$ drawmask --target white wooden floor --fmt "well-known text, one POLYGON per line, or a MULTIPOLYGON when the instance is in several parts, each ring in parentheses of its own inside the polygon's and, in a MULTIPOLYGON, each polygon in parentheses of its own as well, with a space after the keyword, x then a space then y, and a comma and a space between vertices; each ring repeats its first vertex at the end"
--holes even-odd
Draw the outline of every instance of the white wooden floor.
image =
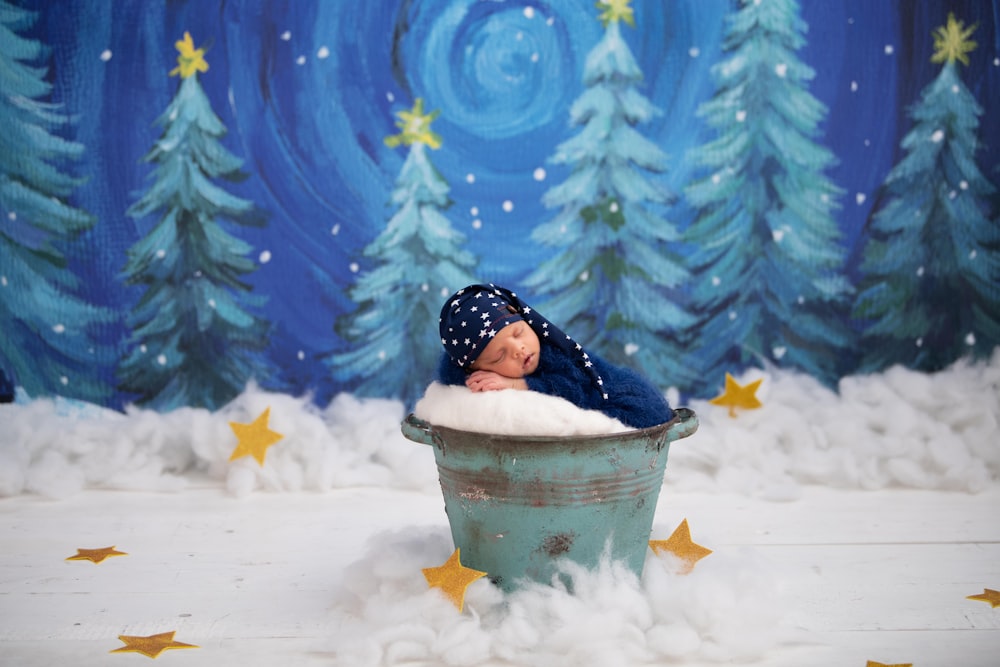
MULTIPOLYGON (((141 636, 176 630, 175 640, 198 645, 199 649, 166 651, 157 659, 164 663, 195 666, 316 665, 340 664, 329 646, 332 592, 344 567, 358 558, 366 537, 401 526, 399 508, 427 524, 447 526, 441 499, 437 495, 361 488, 320 494, 257 494, 245 499, 230 498, 219 488, 200 488, 173 494, 89 491, 60 502, 25 496, 0 500, 0 665, 24 667, 70 664, 77 666, 139 664, 149 659, 137 653, 113 654, 119 635, 141 636), (113 546, 129 554, 97 564, 65 560, 79 549, 113 546)), ((989 588, 1000 591, 1000 487, 978 495, 909 491, 849 492, 810 487, 800 500, 785 504, 753 500, 734 495, 672 494, 667 486, 657 507, 656 525, 672 527, 687 517, 695 541, 720 552, 747 548, 785 573, 794 639, 776 646, 754 665, 864 667, 868 661, 924 667, 995 667, 1000 664, 1000 608, 966 598, 989 588)))

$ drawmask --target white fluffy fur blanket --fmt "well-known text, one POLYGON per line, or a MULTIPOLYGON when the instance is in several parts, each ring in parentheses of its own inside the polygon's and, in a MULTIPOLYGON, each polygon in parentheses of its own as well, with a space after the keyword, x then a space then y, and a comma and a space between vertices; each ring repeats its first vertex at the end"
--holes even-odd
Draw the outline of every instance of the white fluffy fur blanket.
POLYGON ((563 436, 605 434, 633 430, 621 422, 595 410, 584 410, 564 399, 532 391, 512 390, 473 392, 463 386, 452 386, 434 382, 427 389, 424 395, 415 405, 414 415, 432 424, 465 431, 506 435, 563 436))

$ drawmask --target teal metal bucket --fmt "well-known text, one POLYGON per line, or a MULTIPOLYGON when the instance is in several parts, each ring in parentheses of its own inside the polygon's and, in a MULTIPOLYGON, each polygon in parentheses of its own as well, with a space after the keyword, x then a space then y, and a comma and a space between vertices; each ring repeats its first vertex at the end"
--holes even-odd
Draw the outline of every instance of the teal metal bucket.
POLYGON ((695 413, 688 408, 678 408, 674 420, 649 428, 605 435, 561 437, 510 436, 470 432, 433 425, 410 414, 400 426, 406 439, 433 446, 443 495, 455 547, 460 548, 462 565, 488 573, 489 578, 504 590, 513 590, 521 580, 550 584, 558 571, 558 560, 567 559, 593 569, 605 553, 641 576, 671 441, 692 435, 699 427, 695 413))

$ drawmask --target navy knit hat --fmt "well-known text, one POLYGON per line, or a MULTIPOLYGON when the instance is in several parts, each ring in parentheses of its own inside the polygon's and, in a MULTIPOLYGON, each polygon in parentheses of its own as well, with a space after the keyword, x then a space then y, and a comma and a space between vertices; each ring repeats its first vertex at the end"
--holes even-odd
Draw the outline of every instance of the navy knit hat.
POLYGON ((607 395, 603 380, 594 368, 589 356, 581 346, 509 290, 492 284, 472 284, 458 291, 444 303, 439 320, 439 328, 442 344, 449 357, 460 367, 468 370, 500 329, 517 321, 525 321, 542 341, 561 349, 577 360, 581 367, 591 378, 595 386, 606 400, 607 395))

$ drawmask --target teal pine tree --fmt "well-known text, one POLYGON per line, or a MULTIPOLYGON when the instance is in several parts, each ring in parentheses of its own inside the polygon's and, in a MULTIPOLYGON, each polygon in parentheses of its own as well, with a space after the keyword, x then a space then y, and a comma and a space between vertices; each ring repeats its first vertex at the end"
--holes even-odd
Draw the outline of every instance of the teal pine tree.
POLYGON ((422 99, 417 99, 412 110, 400 112, 397 124, 401 132, 385 139, 388 146, 409 145, 409 152, 391 193, 391 204, 396 208, 386 227, 364 250, 364 255, 374 263, 374 268, 361 274, 349 294, 359 308, 337 321, 338 334, 351 344, 351 349, 330 356, 331 371, 341 380, 355 382, 355 393, 364 396, 394 396, 411 405, 420 397, 433 378, 442 350, 438 333, 438 321, 443 300, 458 289, 475 281, 469 270, 475 263, 474 256, 461 248, 465 237, 455 230, 442 212, 450 205, 449 186, 430 161, 426 148, 437 149, 442 139, 429 127, 438 112, 424 113, 422 99))
POLYGON ((568 179, 545 192, 543 204, 558 210, 553 218, 534 229, 533 239, 558 250, 525 280, 533 295, 540 295, 539 310, 571 335, 612 362, 638 368, 663 386, 689 383, 675 331, 687 329, 692 319, 681 307, 674 291, 688 279, 679 257, 670 250, 677 237, 676 228, 660 216, 672 198, 648 178, 665 170, 663 152, 635 128, 660 112, 638 90, 643 76, 621 32, 621 22, 635 25, 629 0, 597 3, 606 28, 603 37, 586 56, 583 78, 586 89, 570 108, 571 123, 581 128, 578 134, 559 145, 551 162, 573 166, 568 179))
POLYGON ((219 143, 226 131, 198 82, 197 72, 209 69, 201 49, 195 49, 188 33, 177 44, 179 65, 171 74, 180 74, 181 81, 176 95, 158 121, 164 132, 144 160, 156 165, 151 186, 128 212, 138 220, 157 213, 159 218, 153 229, 130 248, 124 273, 128 284, 141 285, 145 291, 129 315, 131 332, 128 351, 119 368, 120 386, 140 403, 164 411, 187 405, 217 409, 237 395, 262 366, 260 354, 268 342, 269 325, 251 312, 262 304, 242 277, 256 269, 249 244, 225 231, 222 221, 240 224, 262 224, 263 218, 251 202, 236 197, 213 183, 217 178, 233 181, 242 178, 242 162, 219 143))
POLYGON ((969 64, 967 55, 977 45, 968 39, 972 32, 949 14, 947 25, 936 31, 934 61, 944 63, 939 75, 926 87, 911 114, 915 124, 901 142, 906 154, 890 173, 885 183, 886 203, 872 218, 861 266, 863 276, 854 313, 863 326, 864 370, 877 370, 895 363, 926 371, 938 370, 967 354, 978 358, 988 355, 1000 341, 1000 228, 987 217, 988 201, 996 190, 976 166, 978 118, 982 110, 959 76, 957 61, 969 64))
POLYGON ((726 372, 765 362, 797 368, 831 385, 839 376, 838 362, 852 338, 844 319, 850 288, 843 274, 845 255, 834 214, 841 193, 823 173, 836 162, 831 152, 815 140, 827 109, 806 90, 815 72, 796 58, 807 29, 795 0, 741 1, 742 7, 727 17, 723 60, 712 68, 717 91, 697 112, 716 133, 716 138, 692 151, 689 158, 702 169, 701 175, 686 188, 686 195, 697 215, 684 236, 694 249, 688 264, 693 274, 690 308, 697 318, 698 337, 690 353, 699 361, 704 393, 720 386, 726 372))
POLYGON ((108 350, 98 342, 102 325, 112 322, 112 315, 79 298, 78 278, 67 269, 66 249, 95 223, 91 215, 71 205, 70 197, 81 182, 68 172, 84 151, 83 146, 62 136, 69 122, 59 106, 48 101, 53 88, 47 81, 47 48, 37 41, 20 36, 34 25, 37 15, 0 0, 0 153, 0 352, 0 367, 32 397, 57 394, 101 403, 110 396, 107 379, 101 377, 103 368, 110 372, 108 350))

